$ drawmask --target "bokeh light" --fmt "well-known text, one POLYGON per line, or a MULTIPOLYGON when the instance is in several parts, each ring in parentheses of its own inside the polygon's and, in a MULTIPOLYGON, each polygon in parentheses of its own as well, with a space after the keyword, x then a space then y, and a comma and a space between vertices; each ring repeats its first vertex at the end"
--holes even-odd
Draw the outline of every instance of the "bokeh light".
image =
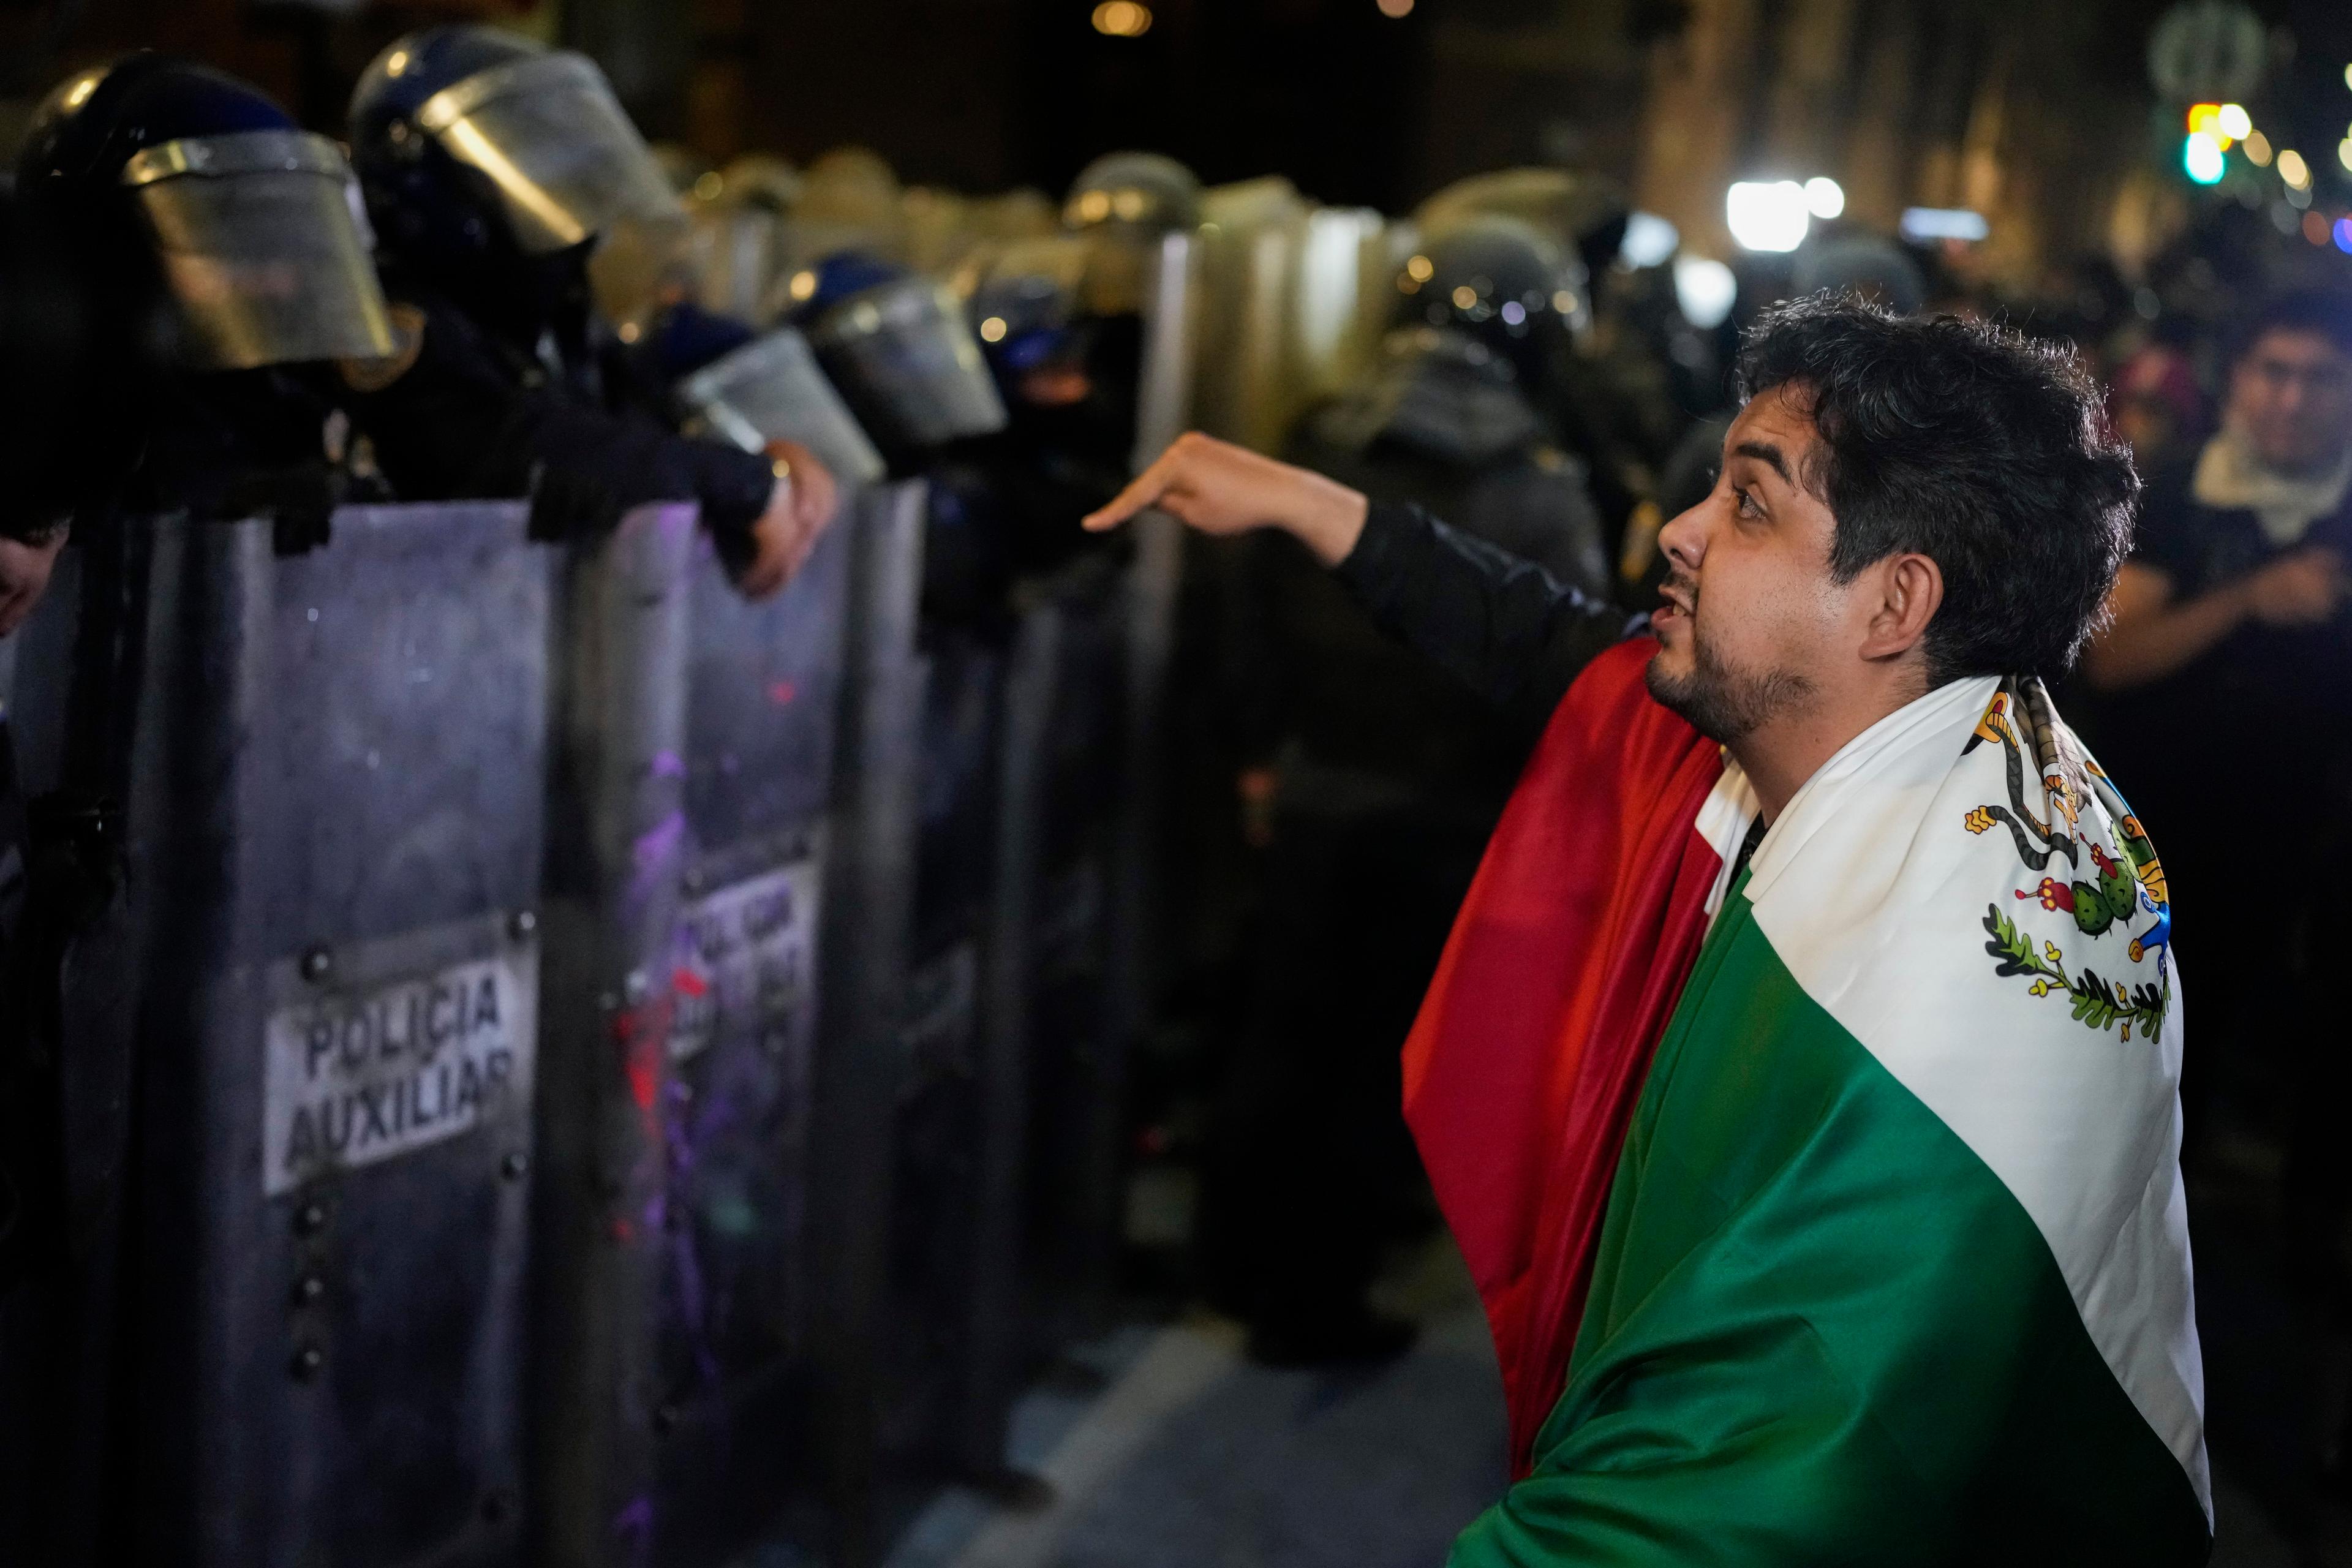
POLYGON ((1416 0, 1377 0, 1378 8, 1383 16, 1395 19, 1400 19, 1407 16, 1412 11, 1416 0))
POLYGON ((1096 31, 1109 37, 1139 37, 1150 29, 1153 19, 1150 8, 1136 0, 1104 0, 1092 12, 1092 24, 1096 31))
POLYGON ((2268 139, 2260 131, 2254 131, 2244 141, 2243 149, 2248 158, 2258 166, 2269 166, 2273 158, 2273 148, 2268 139))
POLYGON ((1838 182, 1825 176, 1817 176, 1805 182, 1803 188, 1811 216, 1824 220, 1835 219, 1843 212, 1846 201, 1845 195, 1838 182))
POLYGON ((1729 187, 1726 203, 1727 225, 1736 241, 1747 249, 1764 252, 1790 252, 1802 244, 1810 228, 1811 211, 1804 187, 1790 180, 1773 182, 1738 182, 1729 187))
POLYGON ((1669 259, 1679 247, 1681 237, 1674 223, 1652 212, 1637 210, 1630 214, 1617 259, 1624 266, 1635 269, 1660 265, 1669 259))
POLYGON ((2333 237, 2338 249, 2347 254, 2352 254, 2352 217, 2339 218, 2334 226, 2333 237))
POLYGON ((1729 315, 1738 298, 1737 278, 1725 263, 1708 258, 1685 256, 1675 260, 1673 273, 1677 305, 1682 314, 1694 326, 1705 331, 1718 327, 1729 315))
POLYGON ((2327 219, 2322 215, 2315 212, 2305 212, 2302 216, 2300 226, 2302 233, 2308 242, 2315 246, 2328 244, 2330 237, 2330 226, 2327 219))
POLYGON ((2210 134, 2200 131, 2185 137, 2182 153, 2182 165, 2189 179, 2200 184, 2210 185, 2220 182, 2225 172, 2224 153, 2220 142, 2210 134))
POLYGON ((2215 128, 2225 141, 2242 141, 2251 133, 2252 127, 2250 115, 2242 106, 2233 103, 2221 105, 2216 117, 2215 128))
POLYGON ((2279 151, 2276 160, 2277 172, 2287 185, 2297 190, 2307 190, 2312 180, 2307 163, 2299 153, 2291 148, 2279 151))

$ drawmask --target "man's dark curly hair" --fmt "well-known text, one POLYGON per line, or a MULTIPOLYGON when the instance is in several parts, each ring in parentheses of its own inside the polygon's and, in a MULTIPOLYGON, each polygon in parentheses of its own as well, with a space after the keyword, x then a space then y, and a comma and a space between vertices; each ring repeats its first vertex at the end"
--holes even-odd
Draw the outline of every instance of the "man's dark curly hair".
POLYGON ((1930 685, 1979 674, 2064 675, 2102 618, 2104 603, 2128 547, 2139 484, 2126 449, 2106 428, 2099 392, 2071 349, 2032 340, 2009 329, 1949 318, 1900 317, 1854 300, 1816 295, 1765 311, 1744 342, 1737 370, 1744 399, 1786 386, 1809 411, 1821 440, 1800 479, 1834 515, 1830 572, 1841 584, 1894 552, 1918 552, 1937 563, 1945 598, 1923 638, 1930 685))

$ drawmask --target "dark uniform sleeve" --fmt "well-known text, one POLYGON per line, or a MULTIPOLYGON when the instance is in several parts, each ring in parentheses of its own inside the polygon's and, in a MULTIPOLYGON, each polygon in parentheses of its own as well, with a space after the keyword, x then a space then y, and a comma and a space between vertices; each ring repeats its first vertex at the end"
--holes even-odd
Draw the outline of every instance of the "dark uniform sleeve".
POLYGON ((1334 570, 1383 629, 1459 678, 1491 704, 1539 727, 1585 665, 1605 649, 1644 628, 1647 619, 1561 584, 1539 567, 1444 524, 1412 504, 1373 503, 1356 547, 1334 570))
POLYGON ((544 538, 576 538, 607 529, 632 507, 654 501, 692 500, 700 503, 703 522, 730 564, 748 552, 750 527, 764 510, 775 482, 766 457, 678 436, 647 414, 633 409, 614 412, 512 381, 471 325, 453 310, 427 310, 415 361, 383 385, 355 379, 352 415, 374 445, 377 463, 398 493, 410 500, 530 497, 533 534, 544 538))

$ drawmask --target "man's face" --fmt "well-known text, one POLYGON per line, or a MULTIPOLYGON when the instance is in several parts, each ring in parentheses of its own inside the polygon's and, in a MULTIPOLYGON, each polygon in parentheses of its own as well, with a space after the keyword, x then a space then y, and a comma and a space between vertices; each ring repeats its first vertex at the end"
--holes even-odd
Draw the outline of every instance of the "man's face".
POLYGON ((2229 419, 2267 466, 2291 474, 2333 467, 2352 442, 2352 361, 2326 336, 2310 331, 2278 329, 2263 333, 2233 368, 2230 392, 2229 419))
POLYGON ((1799 483, 1819 438, 1803 402, 1784 386, 1752 400, 1727 432, 1722 471, 1706 499, 1666 524, 1659 540, 1672 568, 1652 626, 1661 646, 1645 673, 1651 694, 1717 742, 1734 743, 1761 724, 1806 712, 1834 669, 1852 617, 1846 590, 1832 581, 1828 567, 1835 521, 1827 505, 1799 483))

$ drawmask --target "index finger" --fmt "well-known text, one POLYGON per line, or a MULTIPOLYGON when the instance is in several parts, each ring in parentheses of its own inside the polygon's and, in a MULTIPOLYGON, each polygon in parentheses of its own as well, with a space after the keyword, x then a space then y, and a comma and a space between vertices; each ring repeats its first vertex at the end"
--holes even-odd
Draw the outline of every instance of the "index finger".
POLYGON ((1082 518, 1082 527, 1090 531, 1105 531, 1156 504, 1168 491, 1173 479, 1176 453, 1172 446, 1105 505, 1082 518))

